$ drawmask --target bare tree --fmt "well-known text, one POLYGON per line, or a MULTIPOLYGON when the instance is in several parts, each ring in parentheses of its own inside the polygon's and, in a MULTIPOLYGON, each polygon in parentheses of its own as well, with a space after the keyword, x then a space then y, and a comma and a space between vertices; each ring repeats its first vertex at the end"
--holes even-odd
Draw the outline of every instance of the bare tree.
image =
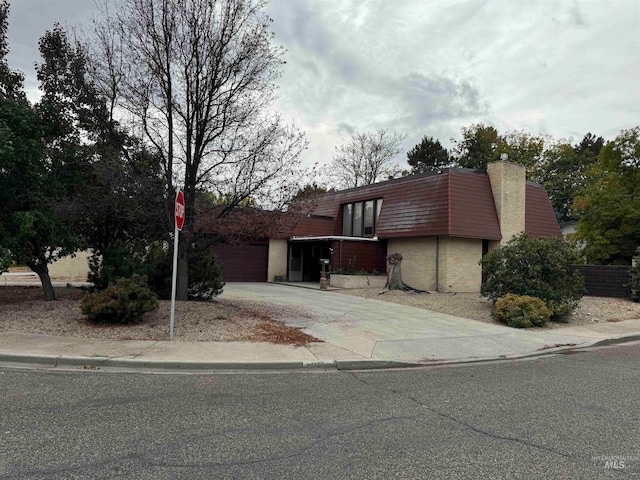
POLYGON ((118 107, 129 113, 133 126, 143 134, 150 146, 161 156, 167 192, 167 211, 171 213, 175 187, 184 184, 186 219, 180 244, 178 267, 177 298, 187 299, 189 245, 194 241, 196 216, 195 199, 197 191, 212 190, 230 200, 217 214, 221 219, 248 197, 274 208, 282 205, 299 187, 290 179, 298 177, 299 155, 306 146, 304 135, 284 122, 272 109, 283 50, 271 44, 270 19, 262 12, 265 2, 261 0, 117 0, 104 3, 102 18, 95 21, 93 38, 90 42, 96 81, 110 102, 111 112, 118 107))
POLYGON ((401 152, 400 143, 408 137, 397 133, 390 133, 385 129, 381 129, 375 132, 369 132, 354 134, 347 143, 336 147, 336 154, 331 164, 332 176, 340 188, 352 188, 385 180, 400 173, 400 169, 391 162, 401 152))

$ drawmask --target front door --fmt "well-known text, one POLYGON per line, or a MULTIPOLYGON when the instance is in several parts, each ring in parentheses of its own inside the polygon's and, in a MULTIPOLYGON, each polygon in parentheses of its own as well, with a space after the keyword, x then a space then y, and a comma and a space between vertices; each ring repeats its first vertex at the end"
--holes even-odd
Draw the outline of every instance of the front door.
POLYGON ((289 276, 289 281, 302 281, 303 269, 303 250, 302 245, 298 244, 291 244, 290 247, 289 276))

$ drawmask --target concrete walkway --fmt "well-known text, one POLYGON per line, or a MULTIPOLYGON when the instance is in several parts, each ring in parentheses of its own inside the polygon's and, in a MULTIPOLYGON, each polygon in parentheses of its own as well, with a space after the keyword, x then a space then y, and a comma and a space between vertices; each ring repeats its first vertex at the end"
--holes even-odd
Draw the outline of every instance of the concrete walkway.
POLYGON ((376 300, 363 299, 333 292, 279 284, 259 283, 233 283, 226 285, 222 298, 241 298, 303 307, 313 313, 314 319, 296 318, 287 322, 324 341, 303 347, 244 342, 204 342, 108 340, 3 333, 0 337, 0 362, 18 361, 49 366, 69 365, 95 367, 109 366, 126 368, 137 367, 164 369, 266 369, 289 368, 330 368, 349 369, 456 363, 501 359, 513 359, 590 346, 603 341, 612 342, 640 339, 640 319, 578 327, 567 327, 544 331, 524 331, 376 300))

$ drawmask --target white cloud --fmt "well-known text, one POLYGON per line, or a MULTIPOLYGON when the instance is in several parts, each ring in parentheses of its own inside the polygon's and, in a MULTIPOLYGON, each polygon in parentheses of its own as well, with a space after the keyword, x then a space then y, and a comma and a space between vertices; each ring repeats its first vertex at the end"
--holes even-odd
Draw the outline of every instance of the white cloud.
MULTIPOLYGON (((307 163, 331 161, 335 146, 345 141, 352 132, 385 128, 411 135, 404 145, 409 149, 425 135, 434 136, 446 145, 472 122, 492 123, 501 131, 517 129, 579 139, 589 131, 612 139, 620 130, 640 123, 640 3, 636 0, 540 0, 431 1, 413 0, 273 0, 267 10, 274 20, 275 40, 287 48, 277 107, 285 117, 306 131, 311 145, 305 156, 307 163)), ((37 87, 32 67, 37 58, 37 38, 57 20, 70 25, 89 17, 93 4, 87 0, 22 0, 13 3, 10 33, 12 52, 10 62, 30 75, 29 88, 37 87)))

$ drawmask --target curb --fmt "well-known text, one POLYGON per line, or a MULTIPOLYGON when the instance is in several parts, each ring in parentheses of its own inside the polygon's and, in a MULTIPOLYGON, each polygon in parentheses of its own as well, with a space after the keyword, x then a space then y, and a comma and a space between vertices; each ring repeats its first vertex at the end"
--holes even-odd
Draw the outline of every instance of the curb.
POLYGON ((390 369, 395 368, 412 368, 429 366, 424 364, 382 360, 335 360, 313 361, 231 362, 201 362, 149 360, 130 358, 96 357, 81 357, 50 355, 24 354, 10 354, 0 353, 0 363, 19 363, 29 365, 36 365, 49 368, 66 367, 82 367, 133 368, 143 370, 175 370, 180 371, 223 370, 257 371, 308 370, 333 370, 340 371, 390 369))
POLYGON ((144 370, 177 370, 182 371, 205 370, 273 370, 306 369, 336 369, 336 361, 321 361, 313 362, 303 361, 239 362, 196 362, 161 360, 147 360, 131 358, 96 357, 80 357, 52 355, 20 354, 10 354, 0 353, 0 363, 20 363, 52 368, 63 367, 85 367, 130 368, 144 370))
POLYGON ((634 334, 626 336, 613 338, 611 338, 598 341, 591 345, 592 347, 597 346, 605 346, 631 342, 635 341, 640 340, 640 334, 634 334))
POLYGON ((578 345, 562 346, 524 354, 506 355, 496 357, 464 358, 438 361, 408 362, 369 359, 345 360, 238 362, 198 362, 159 360, 148 360, 132 358, 96 357, 27 354, 0 353, 0 363, 16 363, 44 368, 73 367, 117 368, 122 369, 188 371, 252 371, 321 370, 350 371, 376 370, 447 366, 530 359, 596 347, 616 345, 640 340, 640 333, 626 336, 607 339, 578 345))

